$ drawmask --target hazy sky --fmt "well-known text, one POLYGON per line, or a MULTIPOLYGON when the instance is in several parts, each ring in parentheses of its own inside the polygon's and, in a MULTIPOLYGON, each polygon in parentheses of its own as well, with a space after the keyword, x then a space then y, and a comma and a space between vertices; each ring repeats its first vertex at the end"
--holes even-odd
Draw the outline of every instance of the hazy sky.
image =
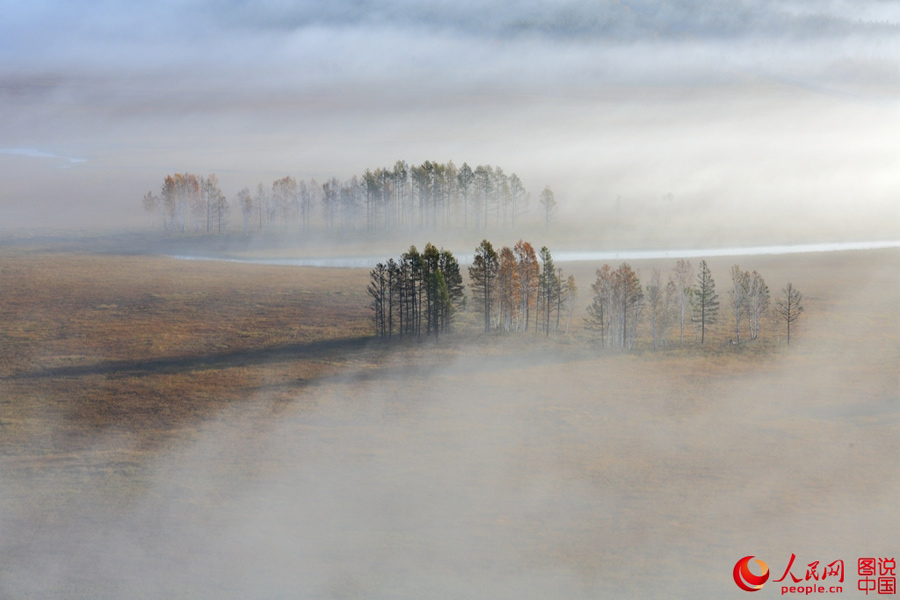
POLYGON ((104 219, 141 223, 140 197, 173 172, 218 173, 227 195, 288 174, 298 177, 345 177, 402 159, 498 164, 519 175, 532 191, 551 184, 564 206, 607 206, 620 197, 629 203, 654 202, 666 194, 710 208, 752 204, 763 207, 858 209, 863 204, 882 219, 898 194, 900 114, 900 2, 803 0, 742 2, 730 0, 490 1, 341 0, 325 2, 211 0, 147 2, 0 0, 0 223, 4 225, 86 225, 104 219))

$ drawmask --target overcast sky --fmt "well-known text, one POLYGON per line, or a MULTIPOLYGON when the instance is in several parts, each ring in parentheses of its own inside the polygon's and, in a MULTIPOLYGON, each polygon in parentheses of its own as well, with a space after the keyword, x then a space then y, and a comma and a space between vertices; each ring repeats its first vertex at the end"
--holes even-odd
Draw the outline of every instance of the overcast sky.
POLYGON ((0 218, 4 226, 90 224, 102 216, 120 222, 140 222, 140 197, 173 172, 218 173, 227 195, 288 174, 298 177, 346 177, 402 159, 498 164, 520 175, 531 190, 550 184, 570 208, 673 196, 729 207, 745 202, 846 208, 847 199, 882 208, 898 195, 900 112, 900 2, 807 0, 742 2, 731 0, 489 1, 340 0, 327 2, 172 0, 151 2, 0 0, 0 218))

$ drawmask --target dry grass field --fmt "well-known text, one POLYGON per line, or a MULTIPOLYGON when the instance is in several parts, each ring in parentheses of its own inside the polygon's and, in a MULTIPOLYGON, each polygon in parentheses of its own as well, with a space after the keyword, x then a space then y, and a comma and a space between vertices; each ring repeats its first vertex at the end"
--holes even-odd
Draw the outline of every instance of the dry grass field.
MULTIPOLYGON (((596 265, 563 264, 578 280, 581 296, 570 336, 549 340, 528 336, 479 335, 473 315, 462 315, 459 333, 441 340, 385 345, 370 338, 364 270, 281 267, 81 252, 4 248, 0 261, 0 598, 738 598, 730 573, 737 558, 754 553, 780 577, 792 552, 801 578, 808 562, 842 559, 848 564, 845 589, 855 594, 857 557, 898 555, 896 503, 900 486, 900 341, 898 251, 819 254, 741 259, 741 267, 761 271, 775 294, 790 280, 804 293, 806 311, 789 349, 775 323, 767 323, 761 341, 730 348, 725 291, 729 259, 709 260, 723 303, 722 319, 710 343, 622 353, 599 350, 586 342, 580 324, 596 265)), ((644 277, 667 261, 633 262, 644 277)), ((777 584, 768 584, 761 594, 778 595, 777 584)))

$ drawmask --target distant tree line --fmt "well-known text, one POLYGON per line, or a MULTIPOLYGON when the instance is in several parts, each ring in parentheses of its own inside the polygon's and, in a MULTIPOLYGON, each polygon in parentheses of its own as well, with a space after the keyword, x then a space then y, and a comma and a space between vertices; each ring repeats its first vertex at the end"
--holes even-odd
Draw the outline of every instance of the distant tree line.
POLYGON ((149 192, 143 197, 143 205, 146 211, 158 214, 163 228, 167 231, 186 231, 222 233, 226 231, 229 206, 226 198, 219 187, 218 179, 215 174, 203 178, 192 174, 176 174, 165 177, 159 197, 149 192))
MULTIPOLYGON (((163 231, 224 233, 229 227, 229 216, 238 211, 242 231, 247 234, 284 231, 307 232, 314 228, 335 232, 389 232, 454 228, 479 230, 516 228, 528 212, 531 196, 516 173, 508 174, 500 166, 480 165, 473 169, 466 163, 458 167, 451 161, 444 163, 428 161, 412 167, 404 161, 397 161, 392 168, 376 168, 344 180, 334 177, 322 183, 285 176, 268 187, 260 182, 252 193, 249 187, 242 188, 230 204, 220 189, 215 174, 205 178, 188 173, 166 176, 159 195, 148 192, 143 199, 144 208, 155 215, 163 231)), ((555 218, 557 202, 551 189, 547 186, 538 197, 539 217, 547 229, 555 218)))

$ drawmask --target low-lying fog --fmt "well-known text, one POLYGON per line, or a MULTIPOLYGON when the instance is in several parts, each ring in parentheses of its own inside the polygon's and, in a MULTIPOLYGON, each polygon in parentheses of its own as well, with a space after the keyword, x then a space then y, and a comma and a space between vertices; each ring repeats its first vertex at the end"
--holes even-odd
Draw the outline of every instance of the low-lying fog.
POLYGON ((0 42, 7 59, 0 68, 0 99, 5 113, 0 151, 0 227, 149 227, 140 200, 148 191, 158 192, 166 175, 176 173, 217 174, 232 207, 232 225, 240 222, 237 191, 285 177, 346 179, 400 160, 499 165, 520 177, 532 195, 532 218, 540 191, 548 184, 555 191, 562 221, 605 231, 617 222, 635 229, 699 232, 698 244, 717 232, 749 243, 832 240, 848 232, 857 238, 890 239, 897 216, 898 130, 897 7, 873 0, 848 3, 804 0, 736 6, 732 1, 527 2, 337 2, 313 4, 175 1, 135 8, 44 0, 15 6, 0 25, 0 42))
MULTIPOLYGON (((878 255, 849 271, 784 255, 810 304, 800 341, 746 367, 718 356, 598 355, 566 347, 547 356, 498 357, 479 345, 423 370, 403 364, 306 383, 288 403, 259 393, 203 422, 199 431, 177 431, 151 453, 121 432, 98 433, 89 450, 26 461, 0 455, 0 598, 116 599, 431 598, 722 598, 743 595, 731 579, 736 559, 755 554, 779 577, 793 552, 800 578, 809 562, 845 560, 847 593, 856 594, 856 558, 897 556, 900 435, 896 257, 893 251, 900 217, 900 84, 897 4, 875 0, 758 2, 631 0, 627 1, 257 2, 215 0, 131 3, 37 0, 0 4, 0 233, 37 228, 151 230, 140 199, 172 173, 217 174, 231 207, 231 233, 241 236, 237 191, 283 178, 346 178, 402 160, 501 165, 531 191, 530 228, 541 230, 536 197, 549 184, 560 206, 553 240, 575 231, 570 245, 547 242, 558 262, 855 250, 878 255)), ((347 251, 367 265, 405 251, 400 245, 380 256, 377 248, 347 251)), ((53 426, 42 432, 54 447, 67 447, 53 426)), ((279 255, 238 259, 300 264, 279 255)), ((32 332, 0 330, 0 344, 32 332)), ((726 266, 716 265, 723 305, 726 266)), ((436 235, 420 238, 457 250, 436 235)))
MULTIPOLYGON (((746 247, 666 250, 572 251, 553 252, 555 262, 562 263, 581 261, 599 262, 604 261, 695 258, 756 256, 834 252, 853 250, 871 250, 900 247, 900 241, 862 242, 803 244, 787 246, 762 246, 746 247)), ((223 256, 208 256, 176 255, 172 257, 181 260, 219 260, 228 262, 315 267, 358 268, 372 268, 378 263, 388 260, 383 256, 373 256, 361 257, 357 256, 302 258, 242 258, 223 256)), ((473 254, 456 251, 455 255, 462 264, 471 264, 473 254)))
MULTIPOLYGON (((151 453, 121 432, 98 433, 91 448, 52 457, 0 457, 4 493, 0 497, 0 596, 79 599, 158 598, 720 598, 740 595, 731 577, 735 561, 752 553, 768 563, 775 580, 795 553, 794 575, 803 578, 810 562, 846 561, 844 589, 853 594, 857 557, 895 557, 897 549, 900 424, 896 264, 898 250, 882 250, 778 259, 770 257, 763 271, 780 280, 789 272, 806 293, 808 312, 791 350, 778 346, 766 357, 727 353, 601 353, 577 344, 518 350, 513 337, 508 345, 437 346, 422 343, 420 354, 401 353, 376 369, 367 366, 304 383, 288 395, 262 390, 166 440, 151 453)), ((51 428, 41 434, 65 447, 51 428)), ((770 582, 762 593, 775 594, 780 586, 770 582)), ((728 261, 718 260, 713 267, 721 273, 728 261)))
POLYGON ((542 357, 497 358, 473 347, 471 356, 418 369, 401 362, 360 377, 351 374, 310 384, 287 405, 261 394, 207 422, 198 433, 160 452, 149 466, 128 463, 128 438, 111 434, 99 440, 84 469, 57 464, 29 474, 13 468, 13 459, 5 459, 0 534, 3 598, 410 598, 718 598, 738 595, 730 574, 736 560, 751 553, 767 561, 776 579, 796 552, 795 574, 803 578, 807 562, 846 561, 846 591, 854 590, 856 557, 896 555, 899 415, 895 394, 881 392, 899 383, 878 354, 892 350, 875 341, 860 357, 842 356, 839 347, 800 350, 808 356, 775 358, 757 369, 709 373, 716 363, 679 363, 650 357, 601 360, 574 352, 542 357))

